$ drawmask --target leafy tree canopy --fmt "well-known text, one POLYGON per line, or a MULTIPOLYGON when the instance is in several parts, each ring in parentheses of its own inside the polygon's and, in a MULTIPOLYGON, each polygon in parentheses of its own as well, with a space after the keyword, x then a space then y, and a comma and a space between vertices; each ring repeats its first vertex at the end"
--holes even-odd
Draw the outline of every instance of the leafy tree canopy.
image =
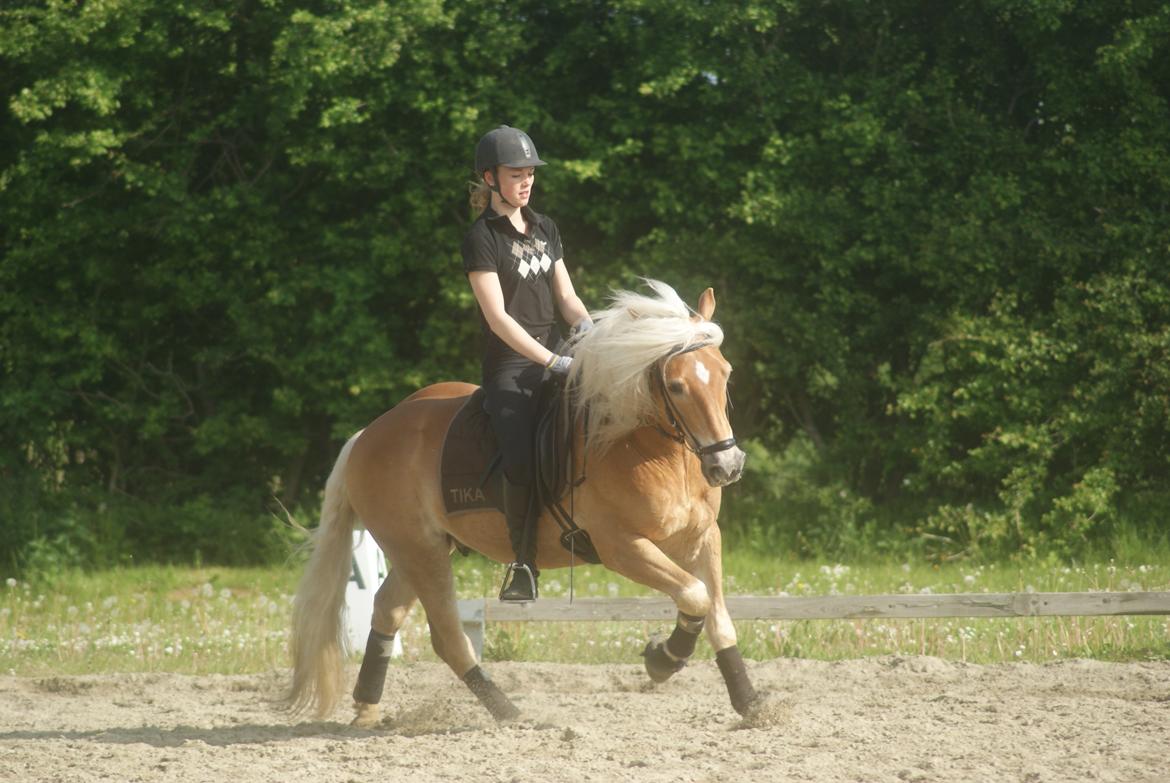
POLYGON ((274 498, 311 505, 340 440, 416 388, 439 379, 478 377, 474 303, 458 264, 474 141, 501 122, 526 128, 553 164, 540 171, 537 207, 558 219, 577 286, 595 307, 610 287, 660 276, 689 298, 713 284, 736 370, 736 433, 753 441, 753 473, 729 496, 728 524, 755 524, 787 545, 833 547, 847 529, 945 540, 947 548, 1072 552, 1121 524, 1154 525, 1170 511, 1170 278, 1170 8, 1153 0, 824 3, 803 0, 555 2, 317 0, 14 2, 0 10, 0 494, 0 559, 11 561, 55 536, 85 552, 106 541, 145 557, 186 558, 196 546, 222 559, 260 557, 269 524, 260 512, 274 498), (190 510, 172 540, 154 528, 162 508, 190 510), (111 503, 139 521, 118 535, 101 531, 111 503), (220 540, 227 529, 253 531, 241 555, 220 540))

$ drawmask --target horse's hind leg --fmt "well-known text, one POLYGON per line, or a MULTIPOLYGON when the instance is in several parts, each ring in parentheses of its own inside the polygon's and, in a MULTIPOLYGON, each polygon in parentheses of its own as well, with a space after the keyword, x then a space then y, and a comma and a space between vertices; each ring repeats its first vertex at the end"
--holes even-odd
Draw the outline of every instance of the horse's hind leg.
POLYGON ((380 720, 380 702, 395 636, 402 626, 417 597, 413 588, 402 578, 400 569, 393 568, 375 595, 371 629, 355 688, 353 694, 356 713, 352 725, 366 727, 376 725, 380 720))
POLYGON ((468 687, 496 720, 508 720, 519 716, 519 711, 510 700, 486 675, 477 662, 473 645, 464 632, 458 611, 448 545, 445 540, 442 546, 417 547, 406 557, 401 557, 394 567, 404 569, 404 576, 415 588, 427 615, 432 645, 436 653, 468 687))

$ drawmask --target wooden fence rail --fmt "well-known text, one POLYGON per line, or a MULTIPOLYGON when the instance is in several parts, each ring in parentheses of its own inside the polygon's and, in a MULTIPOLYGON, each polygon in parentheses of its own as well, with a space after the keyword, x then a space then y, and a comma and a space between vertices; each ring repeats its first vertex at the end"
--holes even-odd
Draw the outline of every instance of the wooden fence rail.
MULTIPOLYGON (((1170 615, 1170 592, 1074 592, 1062 593, 893 594, 889 595, 793 597, 787 596, 729 596, 726 600, 729 612, 734 620, 783 620, 913 618, 1147 615, 1170 615)), ((464 628, 481 659, 486 622, 558 621, 673 621, 677 611, 672 601, 663 597, 646 598, 579 598, 570 603, 567 599, 544 599, 524 604, 504 603, 494 599, 466 599, 458 602, 464 628)))

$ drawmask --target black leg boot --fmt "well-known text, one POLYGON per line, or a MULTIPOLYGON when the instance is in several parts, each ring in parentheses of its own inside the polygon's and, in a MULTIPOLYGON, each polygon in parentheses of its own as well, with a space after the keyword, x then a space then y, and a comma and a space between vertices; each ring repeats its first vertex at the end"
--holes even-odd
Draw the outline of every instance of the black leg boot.
POLYGON ((511 542, 517 561, 509 566, 499 598, 502 601, 523 602, 535 600, 538 594, 537 585, 538 571, 535 566, 536 537, 535 532, 534 493, 531 486, 514 484, 505 478, 503 483, 505 512, 511 542))

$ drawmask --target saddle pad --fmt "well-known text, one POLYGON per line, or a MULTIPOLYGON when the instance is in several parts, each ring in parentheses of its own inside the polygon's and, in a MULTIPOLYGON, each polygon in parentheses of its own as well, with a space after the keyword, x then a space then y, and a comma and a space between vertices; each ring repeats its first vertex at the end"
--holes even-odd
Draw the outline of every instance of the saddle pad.
POLYGON ((446 511, 450 514, 488 509, 503 510, 500 486, 501 469, 499 465, 497 443, 488 414, 484 409, 486 394, 481 387, 471 395, 452 420, 445 438, 441 459, 441 485, 446 511))
MULTIPOLYGON (((487 393, 481 388, 475 391, 461 407, 451 422, 444 440, 440 464, 440 480, 446 513, 450 515, 494 509, 503 514, 503 473, 496 438, 484 405, 487 393)), ((597 563, 601 562, 587 533, 576 526, 556 501, 560 499, 568 484, 567 471, 570 465, 567 429, 558 413, 559 385, 543 386, 537 407, 539 411, 536 442, 537 487, 542 503, 557 514, 557 522, 562 528, 561 545, 585 562, 597 563)))

